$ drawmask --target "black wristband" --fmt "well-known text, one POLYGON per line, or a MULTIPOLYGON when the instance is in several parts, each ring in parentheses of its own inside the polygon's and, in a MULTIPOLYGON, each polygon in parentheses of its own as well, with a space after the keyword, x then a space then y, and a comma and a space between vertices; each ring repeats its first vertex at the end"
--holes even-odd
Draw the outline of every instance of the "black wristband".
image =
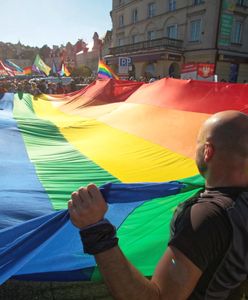
POLYGON ((87 227, 81 230, 80 231, 81 240, 83 244, 84 252, 93 255, 103 252, 114 247, 118 244, 118 239, 116 236, 116 228, 106 219, 103 220, 93 225, 87 227))

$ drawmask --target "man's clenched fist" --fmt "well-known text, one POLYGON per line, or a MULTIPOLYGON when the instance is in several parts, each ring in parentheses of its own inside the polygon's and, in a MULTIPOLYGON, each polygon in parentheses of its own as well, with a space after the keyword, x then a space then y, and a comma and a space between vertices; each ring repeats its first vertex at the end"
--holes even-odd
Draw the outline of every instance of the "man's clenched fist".
POLYGON ((68 207, 72 223, 77 227, 81 229, 89 225, 94 224, 103 219, 106 212, 108 208, 107 204, 102 195, 99 189, 93 183, 84 188, 82 187, 77 191, 72 193, 71 198, 68 202, 68 207))

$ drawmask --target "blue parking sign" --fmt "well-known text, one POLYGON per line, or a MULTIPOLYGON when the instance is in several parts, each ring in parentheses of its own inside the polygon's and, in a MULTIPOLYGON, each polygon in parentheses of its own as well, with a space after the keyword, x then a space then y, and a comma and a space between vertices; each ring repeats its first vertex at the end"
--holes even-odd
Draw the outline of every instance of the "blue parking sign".
POLYGON ((130 66, 132 65, 132 61, 130 57, 119 57, 119 66, 118 70, 119 72, 117 73, 122 74, 128 74, 129 69, 129 65, 130 66))
POLYGON ((128 64, 128 62, 126 58, 120 58, 120 66, 123 67, 127 66, 128 64))

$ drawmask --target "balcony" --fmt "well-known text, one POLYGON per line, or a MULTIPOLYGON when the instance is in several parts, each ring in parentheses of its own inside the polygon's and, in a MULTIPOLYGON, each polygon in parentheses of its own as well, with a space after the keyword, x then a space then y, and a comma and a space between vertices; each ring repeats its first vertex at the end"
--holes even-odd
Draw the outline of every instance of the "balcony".
POLYGON ((247 16, 248 13, 248 0, 247 1, 247 2, 243 1, 237 2, 235 8, 234 7, 234 12, 236 12, 242 15, 247 16))
POLYGON ((237 0, 236 2, 236 6, 243 7, 244 8, 248 8, 248 1, 246 0, 237 0))
POLYGON ((110 48, 110 54, 112 55, 116 55, 124 53, 131 53, 139 51, 143 51, 151 49, 154 50, 160 50, 173 49, 182 50, 183 46, 183 42, 182 40, 172 39, 164 37, 164 38, 155 39, 151 40, 144 41, 126 45, 110 48))

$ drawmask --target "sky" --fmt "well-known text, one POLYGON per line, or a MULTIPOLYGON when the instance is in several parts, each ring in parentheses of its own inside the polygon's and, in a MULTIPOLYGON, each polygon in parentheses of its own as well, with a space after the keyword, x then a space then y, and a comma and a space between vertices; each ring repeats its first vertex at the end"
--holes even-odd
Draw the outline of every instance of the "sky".
POLYGON ((112 8, 112 0, 0 0, 1 13, 0 22, 0 41, 15 43, 20 42, 25 45, 41 47, 46 44, 49 46, 65 44, 69 41, 74 45, 80 37, 90 46, 93 42, 92 39, 94 32, 98 32, 99 36, 103 37, 107 30, 111 30, 112 24, 110 16, 110 12, 112 8))

